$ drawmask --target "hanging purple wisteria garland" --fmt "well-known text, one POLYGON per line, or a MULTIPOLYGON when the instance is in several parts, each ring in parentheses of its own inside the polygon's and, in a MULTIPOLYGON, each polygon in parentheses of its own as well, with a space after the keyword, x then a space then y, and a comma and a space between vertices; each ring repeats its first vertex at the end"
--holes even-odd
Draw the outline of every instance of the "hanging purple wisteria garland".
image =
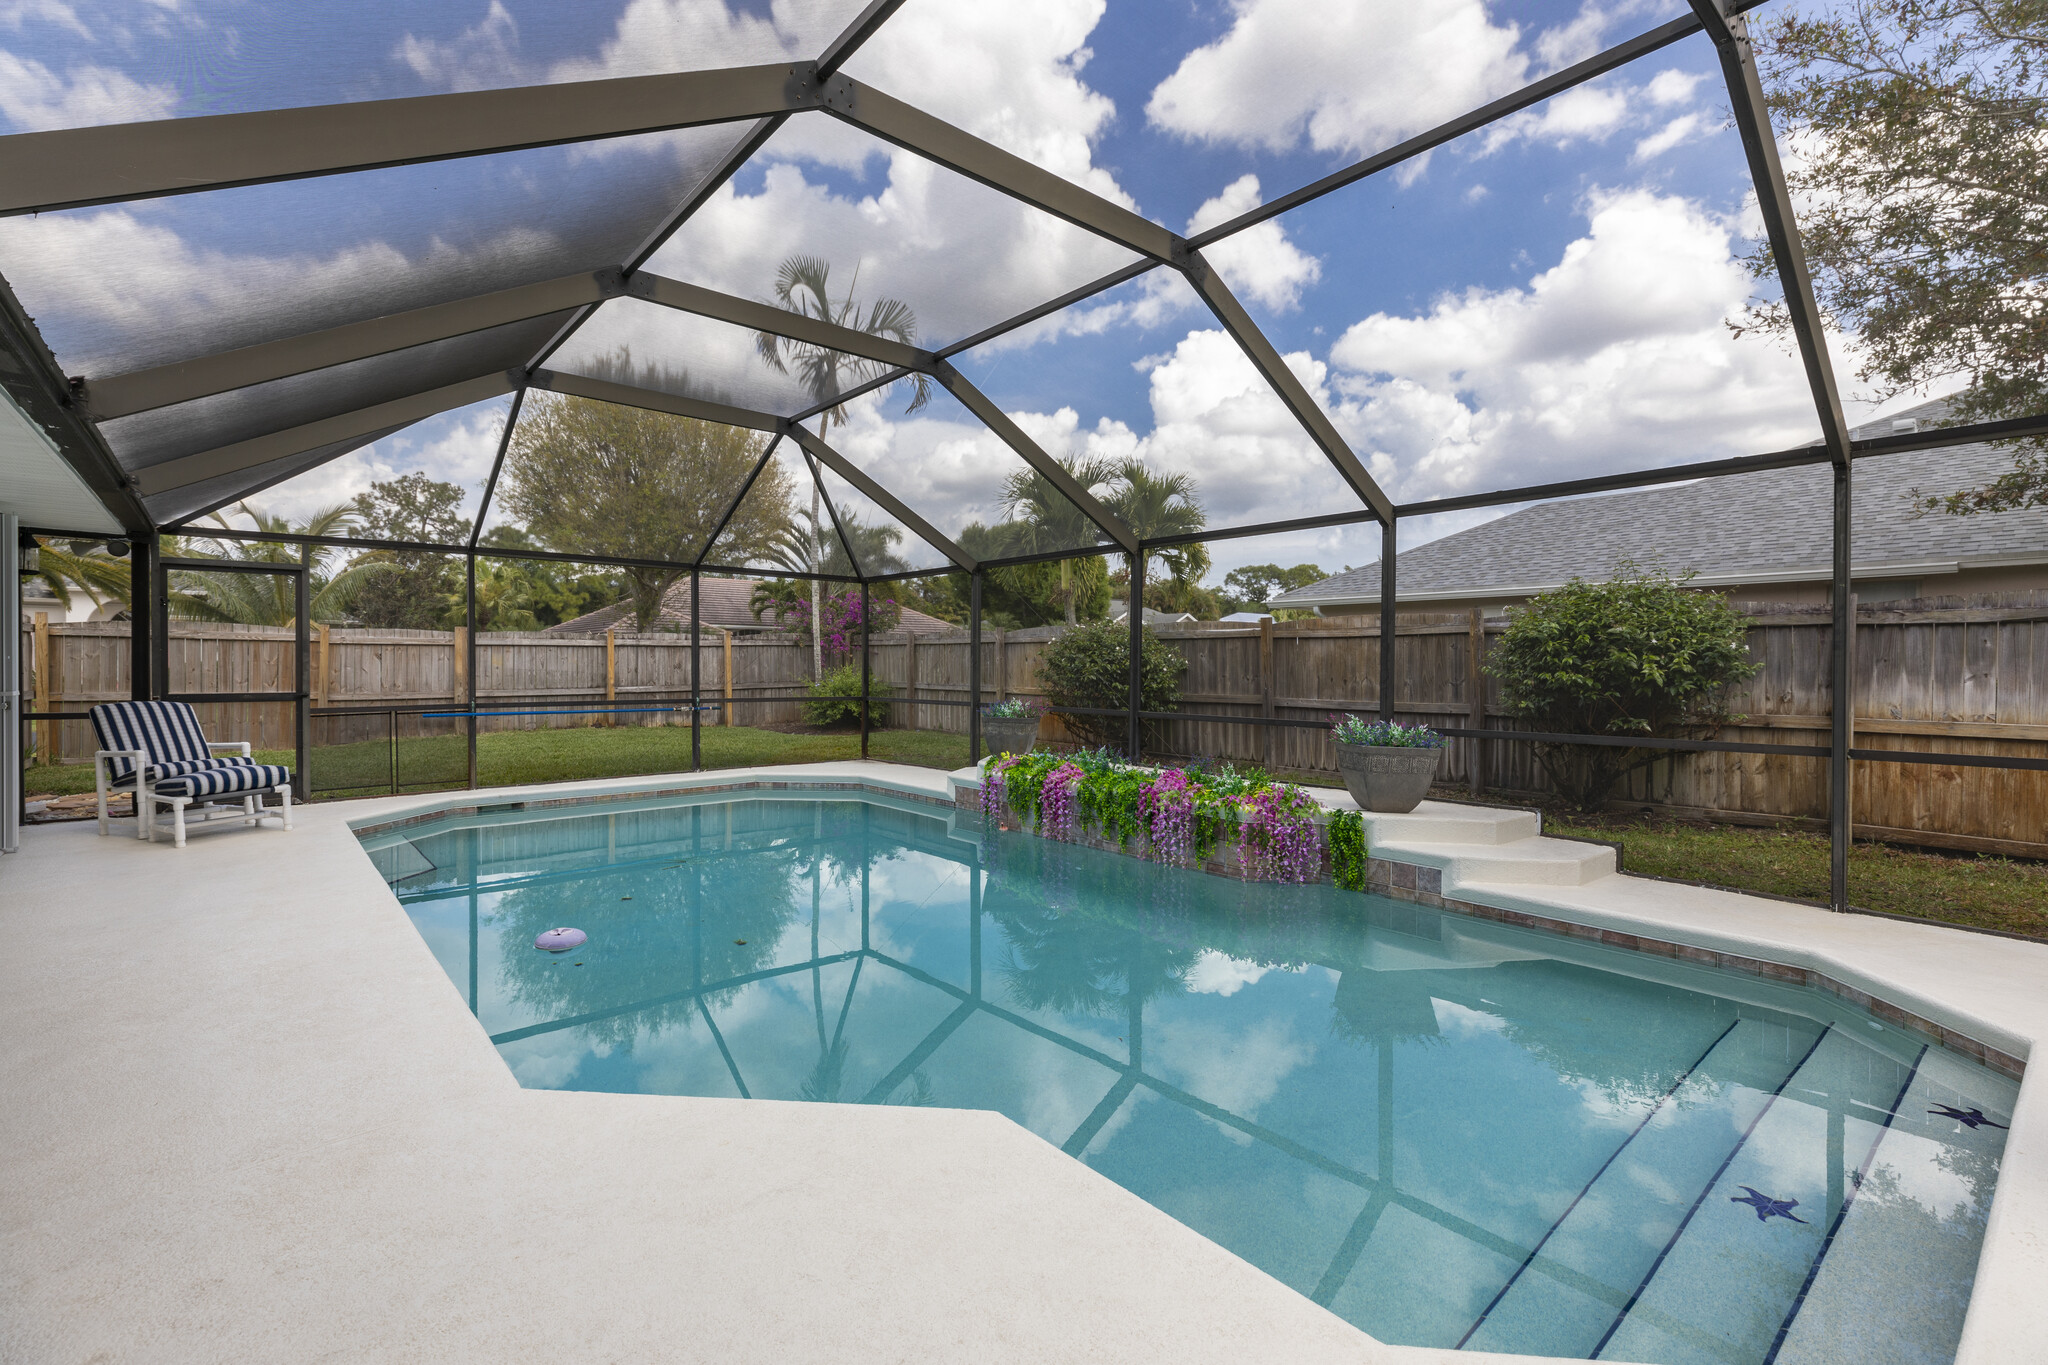
POLYGON ((1255 793, 1244 803, 1248 818, 1241 824, 1238 855, 1241 879, 1304 883, 1319 879, 1322 862, 1322 835, 1313 817, 1318 808, 1313 799, 1296 787, 1270 787, 1255 793))

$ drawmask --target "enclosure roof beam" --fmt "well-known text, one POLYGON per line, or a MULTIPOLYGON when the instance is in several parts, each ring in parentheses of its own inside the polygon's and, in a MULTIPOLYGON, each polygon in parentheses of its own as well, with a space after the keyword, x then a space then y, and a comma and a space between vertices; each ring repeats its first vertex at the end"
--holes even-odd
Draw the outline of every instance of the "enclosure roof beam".
POLYGON ((736 121, 821 107, 815 64, 800 63, 672 73, 20 133, 0 138, 0 216, 33 213, 736 121))
MULTIPOLYGON (((856 577, 866 581, 857 554, 829 492, 825 487, 816 457, 806 450, 805 461, 813 482, 856 577)), ((815 542, 817 528, 813 526, 813 538, 815 542)))
POLYGON ((848 461, 822 439, 796 423, 784 421, 782 431, 850 483, 859 491, 938 550, 960 569, 972 573, 978 566, 978 561, 856 466, 848 461))
POLYGON ((823 108, 850 124, 1050 214, 1160 262, 1173 260, 1180 237, 1129 209, 905 103, 840 74, 823 81, 823 108))
POLYGON ((1280 399, 1361 500, 1383 522, 1390 522, 1396 513, 1390 499, 1378 486, 1322 409, 1200 252, 1190 249, 1181 265, 1184 274, 1280 399))
POLYGON ((280 458, 419 421, 436 414, 500 396, 516 388, 513 377, 501 372, 389 401, 143 468, 132 475, 134 484, 147 497, 208 479, 250 470, 280 458))
POLYGON ((130 537, 146 538, 154 524, 131 478, 71 394, 64 373, 4 278, 0 278, 0 387, 30 421, 45 434, 64 461, 130 537))
POLYGON ((781 433, 777 433, 767 443, 760 456, 750 470, 746 478, 734 493, 706 539, 692 567, 700 567, 739 508, 750 490, 772 458, 782 439, 781 433))
POLYGON ((567 276, 402 312, 87 382, 83 401, 95 420, 106 420, 552 314, 618 295, 624 287, 616 269, 567 276))
POLYGON ((1689 0, 1697 18, 1715 45, 1783 294, 1784 302, 1819 417, 1823 442, 1836 466, 1846 468, 1850 460, 1850 436, 1813 286, 1744 19, 1724 0, 1689 0))
POLYGON ((1028 436, 1015 422, 948 363, 941 360, 932 372, 935 378, 1010 448, 1076 506, 1110 539, 1131 555, 1139 553, 1139 540, 1126 524, 1090 493, 1056 460, 1028 436))
MULTIPOLYGON (((627 276, 636 272, 761 149, 791 116, 787 112, 761 117, 723 154, 707 175, 652 229, 624 263, 627 276)), ((859 50, 900 7, 904 0, 875 0, 847 26, 821 54, 816 65, 818 80, 830 76, 859 50)), ((596 305, 584 305, 526 364, 528 370, 539 369, 591 317, 596 305)))
POLYGON ((527 379, 531 386, 556 393, 771 433, 781 431, 784 419, 776 415, 708 400, 696 399, 602 379, 543 369, 536 371, 527 379))
POLYGON ((803 314, 643 271, 635 272, 625 284, 628 295, 673 309, 864 358, 910 371, 930 372, 936 359, 929 351, 803 314))

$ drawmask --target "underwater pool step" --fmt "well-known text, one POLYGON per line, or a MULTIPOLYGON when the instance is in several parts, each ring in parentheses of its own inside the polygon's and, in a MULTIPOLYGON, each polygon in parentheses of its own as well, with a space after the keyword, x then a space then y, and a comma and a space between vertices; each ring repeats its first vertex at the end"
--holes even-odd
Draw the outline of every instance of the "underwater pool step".
POLYGON ((1627 1361, 1655 1360, 1666 1365, 1766 1365, 1778 1355, 1782 1335, 1841 1209, 1894 1109, 1900 1105, 1915 1068, 1865 1046, 1846 1029, 1830 1027, 1697 1198, 1629 1306, 1604 1336, 1593 1358, 1627 1361))
POLYGON ((1811 1051, 1821 1029, 1804 1021, 1739 1018, 1725 1029, 1690 1068, 1671 1080, 1669 1089, 1642 1108, 1636 1126, 1622 1135, 1612 1153, 1459 1344, 1470 1348, 1522 1354, 1586 1357, 1600 1343, 1684 1220, 1699 1190, 1714 1176, 1769 1101, 1811 1051))

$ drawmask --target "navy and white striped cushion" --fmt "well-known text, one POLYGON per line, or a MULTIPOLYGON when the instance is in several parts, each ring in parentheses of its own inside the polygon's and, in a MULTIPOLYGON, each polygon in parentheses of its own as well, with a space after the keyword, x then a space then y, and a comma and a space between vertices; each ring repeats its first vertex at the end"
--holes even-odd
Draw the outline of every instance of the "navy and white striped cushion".
MULTIPOLYGON (((101 750, 144 750, 153 769, 169 764, 210 760, 212 756, 191 704, 156 700, 95 705, 89 714, 101 750)), ((117 786, 133 780, 134 763, 126 758, 108 761, 117 786)))
POLYGON ((267 789, 290 784, 291 770, 285 766, 237 763, 202 769, 154 782, 153 789, 159 795, 201 798, 267 789))

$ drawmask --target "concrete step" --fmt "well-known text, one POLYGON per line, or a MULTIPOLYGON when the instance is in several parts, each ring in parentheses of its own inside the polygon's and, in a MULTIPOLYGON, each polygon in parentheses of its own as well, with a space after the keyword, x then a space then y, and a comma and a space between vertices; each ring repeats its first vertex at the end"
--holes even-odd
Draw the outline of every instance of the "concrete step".
POLYGON ((1405 839, 1370 838, 1372 856, 1443 869, 1443 894, 1450 895, 1460 888, 1474 885, 1525 884, 1580 887, 1615 873, 1615 851, 1609 846, 1531 836, 1496 844, 1458 843, 1450 841, 1410 842, 1405 839))
MULTIPOLYGON (((1371 844, 1461 844, 1502 845, 1532 838, 1540 833, 1540 819, 1536 812, 1466 805, 1428 800, 1408 814, 1364 814, 1371 844)), ((1346 792, 1317 790, 1312 793, 1320 803, 1330 810, 1357 810, 1357 805, 1346 792)))

